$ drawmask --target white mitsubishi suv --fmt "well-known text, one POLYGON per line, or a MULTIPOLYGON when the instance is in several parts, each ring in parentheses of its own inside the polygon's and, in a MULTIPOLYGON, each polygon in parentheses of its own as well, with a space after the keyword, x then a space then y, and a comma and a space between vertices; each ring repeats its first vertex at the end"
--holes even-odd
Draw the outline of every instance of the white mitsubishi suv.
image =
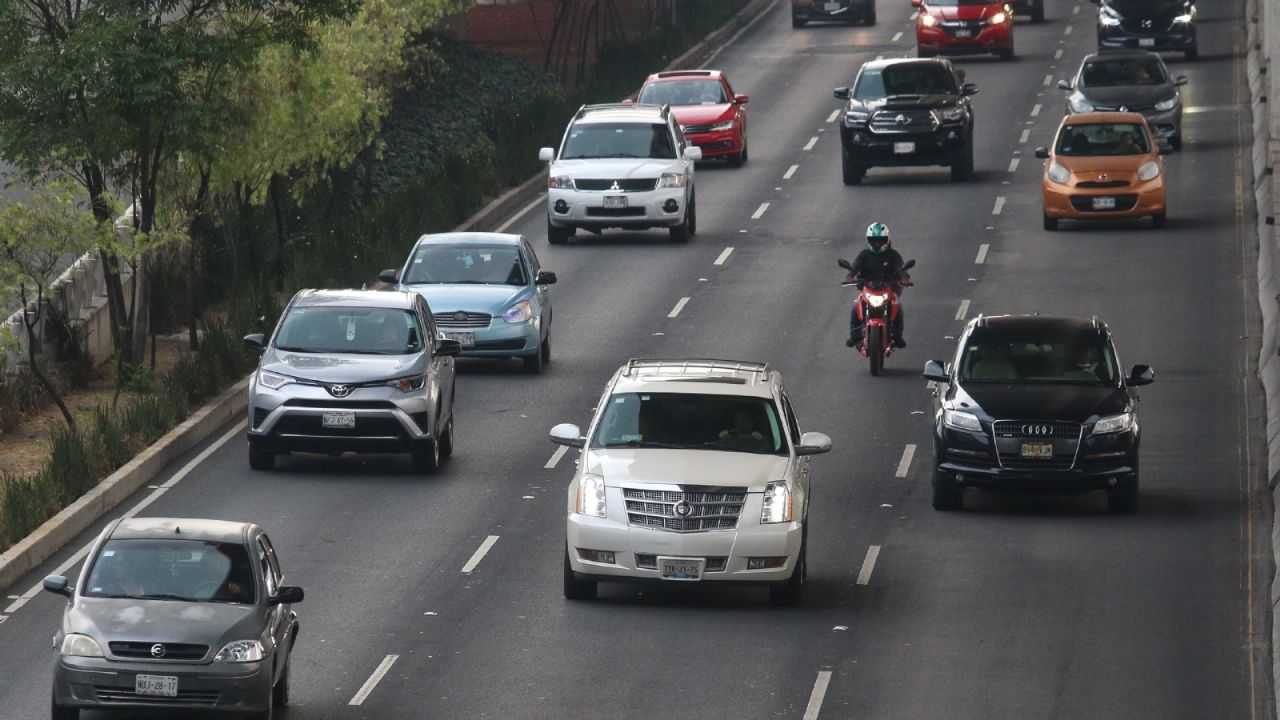
POLYGON ((809 494, 809 456, 830 450, 830 437, 817 432, 801 433, 779 373, 763 363, 702 359, 633 359, 613 374, 585 436, 575 424, 556 425, 550 432, 552 442, 583 449, 568 492, 564 595, 572 599, 594 598, 598 581, 749 584, 768 587, 773 605, 794 605, 801 601, 805 576, 806 524, 809 494))
POLYGON ((695 162, 702 158, 702 150, 686 140, 667 105, 625 104, 606 104, 582 106, 571 120, 559 148, 541 148, 539 158, 549 164, 547 206, 549 243, 562 244, 572 237, 577 227, 597 233, 606 228, 644 229, 654 227, 668 227, 672 242, 687 242, 696 231, 695 162))

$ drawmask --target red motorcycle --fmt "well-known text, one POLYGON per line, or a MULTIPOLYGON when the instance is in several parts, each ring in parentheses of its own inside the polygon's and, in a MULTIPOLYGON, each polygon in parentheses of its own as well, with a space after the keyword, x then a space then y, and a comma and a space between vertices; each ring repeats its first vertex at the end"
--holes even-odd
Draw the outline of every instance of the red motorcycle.
POLYGON ((840 258, 839 265, 851 273, 841 285, 845 287, 855 286, 861 291, 856 304, 856 317, 863 327, 862 342, 857 349, 870 362, 870 371, 873 376, 880 375, 885 361, 892 353, 894 348, 891 338, 891 330, 900 310, 899 302, 893 286, 912 286, 911 281, 900 274, 915 266, 915 259, 905 262, 898 276, 882 281, 865 280, 852 276, 853 266, 849 261, 840 258))

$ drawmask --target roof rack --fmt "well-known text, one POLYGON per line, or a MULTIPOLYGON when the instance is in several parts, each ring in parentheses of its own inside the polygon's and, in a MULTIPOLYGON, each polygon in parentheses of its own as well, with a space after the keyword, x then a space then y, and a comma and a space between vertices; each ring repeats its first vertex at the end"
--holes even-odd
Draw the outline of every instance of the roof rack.
POLYGON ((626 370, 629 375, 642 368, 654 369, 658 371, 667 370, 684 370, 691 369, 714 370, 733 372, 756 373, 766 375, 771 369, 767 363, 748 361, 723 360, 700 358, 633 358, 627 362, 626 370))
POLYGON ((665 120, 669 113, 669 104, 658 105, 647 103, 601 103, 599 104, 586 104, 582 105, 574 116, 575 120, 581 118, 587 111, 622 109, 637 109, 658 108, 661 115, 665 120))
POLYGON ((980 313, 975 319, 975 327, 988 327, 988 317, 984 314, 980 313))

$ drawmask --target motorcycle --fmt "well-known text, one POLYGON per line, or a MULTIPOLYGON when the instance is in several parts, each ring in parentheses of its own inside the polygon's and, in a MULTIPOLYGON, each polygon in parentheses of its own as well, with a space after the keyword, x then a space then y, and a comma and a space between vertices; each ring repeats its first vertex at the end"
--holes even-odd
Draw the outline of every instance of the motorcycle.
MULTIPOLYGON (((856 349, 869 360, 871 375, 880 376, 885 361, 892 353, 894 348, 891 338, 891 329, 900 310, 899 301, 893 289, 895 285, 909 286, 913 284, 910 280, 899 276, 883 281, 864 280, 852 276, 854 266, 848 261, 840 258, 839 265, 849 271, 849 277, 842 283, 843 287, 855 286, 861 291, 856 303, 857 316, 863 327, 862 344, 856 349)), ((915 266, 915 259, 904 262, 900 274, 915 266)))

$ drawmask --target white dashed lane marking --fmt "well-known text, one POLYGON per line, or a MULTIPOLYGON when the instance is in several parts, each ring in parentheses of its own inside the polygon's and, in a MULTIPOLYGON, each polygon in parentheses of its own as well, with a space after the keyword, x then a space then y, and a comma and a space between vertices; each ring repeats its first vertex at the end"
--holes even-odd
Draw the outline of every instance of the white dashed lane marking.
POLYGON ((989 250, 989 243, 984 243, 980 245, 975 261, 975 264, 984 264, 989 250))
POLYGON ((1073 29, 1073 25, 1067 25, 1065 29, 1064 30, 1064 35, 1069 35, 1072 33, 1073 29))
POLYGON ((1052 74, 1046 74, 1043 80, 1043 87, 1047 87, 1051 84, 1052 80, 1052 74))
POLYGON ((963 320, 966 318, 970 304, 970 299, 965 299, 960 302, 955 318, 957 320, 963 320))
POLYGON ((717 266, 723 265, 732 253, 734 251, 734 247, 730 246, 724 249, 714 262, 713 264, 717 266))
POLYGON ((818 136, 812 136, 806 144, 803 149, 805 151, 811 151, 818 141, 819 140, 818 136))
POLYGON ((838 109, 833 111, 828 117, 826 121, 828 123, 832 123, 838 118, 841 111, 838 109))
POLYGON ((825 695, 830 682, 832 671, 824 670, 818 672, 817 678, 813 687, 810 698, 802 720, 818 720, 825 695))
POLYGON ((895 477, 902 478, 907 477, 916 449, 916 444, 907 444, 904 449, 903 453, 895 473, 895 477))
POLYGON ((998 196, 995 201, 992 212, 993 215, 1000 215, 1002 212, 1006 201, 1004 196, 998 196))
POLYGON ((766 213, 770 206, 769 202, 763 202, 752 215, 751 218, 753 220, 758 220, 766 213))
POLYGON ((1020 144, 1024 144, 1028 141, 1030 133, 1030 129, 1023 129, 1019 141, 1020 144))
POLYGON ((1042 109, 1042 104, 1038 103, 1033 106, 1031 113, 1030 112, 1031 117, 1038 117, 1042 109))
POLYGON ((866 554, 856 581, 857 585, 865 586, 869 584, 881 548, 877 545, 871 545, 866 554))
POLYGON ((891 38, 891 42, 898 42, 903 35, 903 31, 899 31, 891 38))
POLYGON ((690 297, 683 297, 682 296, 670 312, 667 317, 672 319, 677 317, 690 300, 690 297))
POLYGON ((553 454, 544 466, 544 469, 554 469, 568 450, 568 446, 560 446, 555 450, 553 454))
POLYGON ((348 704, 354 706, 359 706, 364 702, 398 659, 399 655, 391 654, 385 657, 372 674, 348 704))
POLYGON ((493 535, 489 535, 482 543, 463 567, 461 572, 465 574, 471 574, 498 540, 499 536, 493 535))
POLYGON ((1058 60, 1062 59, 1064 51, 1061 47, 1055 51, 1054 56, 1054 60, 1058 60))
POLYGON ((799 169, 799 164, 793 164, 787 170, 783 177, 784 180, 790 180, 799 169))
POLYGON ((1020 163, 1020 158, 1012 158, 1008 170, 1009 173, 1015 173, 1020 163))

